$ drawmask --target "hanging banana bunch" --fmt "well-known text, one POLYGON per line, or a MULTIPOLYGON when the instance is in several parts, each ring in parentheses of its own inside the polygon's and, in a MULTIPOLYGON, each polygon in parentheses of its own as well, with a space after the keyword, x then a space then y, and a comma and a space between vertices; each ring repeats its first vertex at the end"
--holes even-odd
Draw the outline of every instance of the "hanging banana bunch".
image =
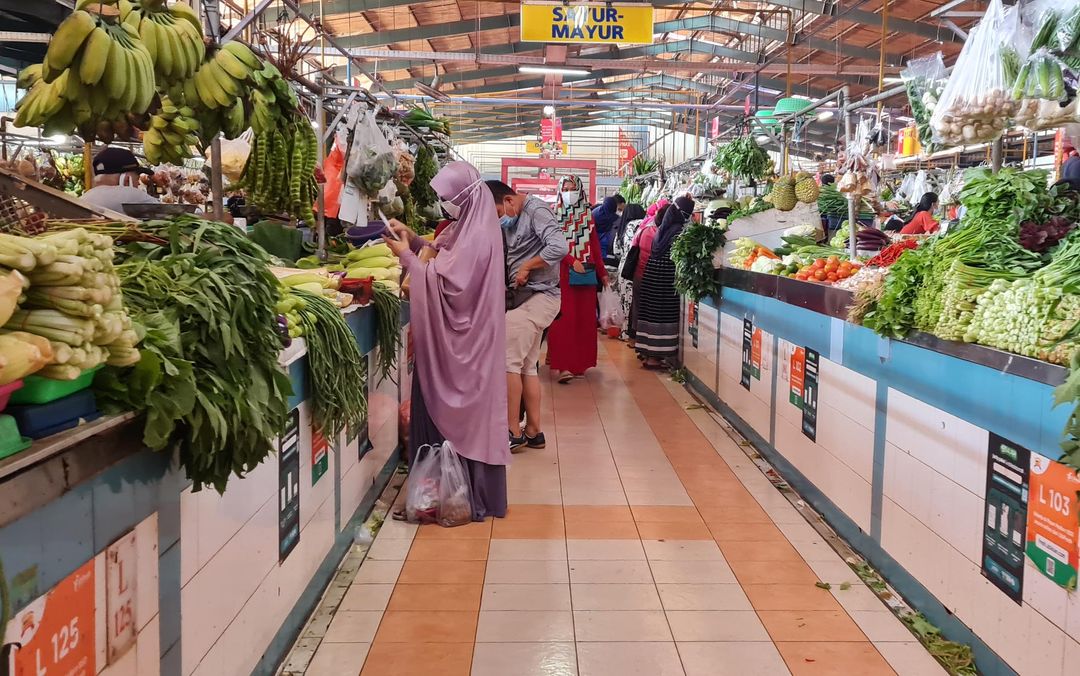
POLYGON ((140 116, 146 112, 155 97, 154 64, 136 29, 80 9, 75 11, 60 24, 48 46, 43 64, 23 69, 19 81, 30 86, 28 92, 16 105, 16 126, 39 126, 47 135, 68 134, 77 128, 85 138, 94 138, 101 122, 121 121, 128 127, 131 116, 140 116))
MULTIPOLYGON (((204 37, 199 16, 192 7, 184 2, 174 2, 167 5, 165 0, 114 0, 119 10, 120 22, 136 29, 151 56, 155 67, 156 82, 160 88, 191 78, 202 63, 205 55, 204 37)), ((98 0, 84 0, 89 4, 94 4, 98 0)))
POLYGON ((201 127, 195 117, 195 111, 188 106, 177 107, 167 95, 162 95, 160 110, 150 118, 149 128, 143 134, 144 153, 148 161, 155 165, 163 163, 182 165, 185 159, 193 156, 192 147, 200 145, 199 131, 201 127))

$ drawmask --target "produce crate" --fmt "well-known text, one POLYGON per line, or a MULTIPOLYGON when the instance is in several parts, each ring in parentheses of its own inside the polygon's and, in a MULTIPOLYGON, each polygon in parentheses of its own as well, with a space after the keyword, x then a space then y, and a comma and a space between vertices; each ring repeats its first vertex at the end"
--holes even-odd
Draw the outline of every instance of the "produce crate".
POLYGON ((101 220, 135 222, 133 218, 105 209, 101 209, 80 201, 64 192, 4 169, 0 169, 0 231, 27 234, 33 234, 45 230, 48 219, 58 219, 66 221, 81 220, 101 220))
POLYGON ((23 386, 23 380, 18 380, 0 387, 0 411, 4 411, 9 402, 11 394, 23 386))
POLYGON ((32 443, 32 440, 21 435, 15 419, 8 415, 0 415, 0 460, 16 454, 29 448, 32 443))
POLYGON ((48 403, 88 388, 91 384, 95 374, 102 366, 83 371, 76 379, 68 381, 56 380, 33 375, 27 376, 24 381, 24 387, 12 393, 10 400, 12 404, 23 405, 35 404, 39 405, 48 403))

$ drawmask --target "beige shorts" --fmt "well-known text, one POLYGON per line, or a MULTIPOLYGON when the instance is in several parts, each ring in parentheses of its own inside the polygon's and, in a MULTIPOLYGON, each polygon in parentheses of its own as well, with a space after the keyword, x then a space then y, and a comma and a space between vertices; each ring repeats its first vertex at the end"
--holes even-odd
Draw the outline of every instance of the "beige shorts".
POLYGON ((533 295, 523 304, 505 314, 506 322, 506 373, 528 375, 536 375, 543 333, 552 323, 560 311, 561 303, 560 296, 543 293, 538 293, 533 295))

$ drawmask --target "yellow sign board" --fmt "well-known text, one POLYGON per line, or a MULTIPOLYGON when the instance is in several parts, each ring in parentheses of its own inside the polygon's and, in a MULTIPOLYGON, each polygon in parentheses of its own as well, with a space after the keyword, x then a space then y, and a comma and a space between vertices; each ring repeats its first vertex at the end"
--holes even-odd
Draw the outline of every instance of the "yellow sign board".
POLYGON ((653 7, 648 3, 636 3, 523 0, 521 7, 520 39, 524 42, 569 43, 645 44, 653 43, 653 7))
MULTIPOLYGON (((526 152, 529 154, 540 154, 544 151, 539 141, 529 140, 531 141, 526 141, 526 152)), ((568 151, 568 144, 565 142, 561 142, 561 152, 565 155, 568 151)))

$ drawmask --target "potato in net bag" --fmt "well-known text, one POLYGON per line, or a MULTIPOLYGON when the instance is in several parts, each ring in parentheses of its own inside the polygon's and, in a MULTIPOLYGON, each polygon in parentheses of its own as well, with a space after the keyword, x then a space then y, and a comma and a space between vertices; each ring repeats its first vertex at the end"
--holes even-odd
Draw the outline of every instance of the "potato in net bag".
POLYGON ((939 104, 931 119, 933 142, 951 146, 991 141, 1000 136, 1018 107, 1018 102, 1013 99, 1006 80, 1002 60, 1002 48, 1005 26, 1005 14, 1001 0, 991 0, 987 11, 980 23, 972 29, 943 91, 939 104))

